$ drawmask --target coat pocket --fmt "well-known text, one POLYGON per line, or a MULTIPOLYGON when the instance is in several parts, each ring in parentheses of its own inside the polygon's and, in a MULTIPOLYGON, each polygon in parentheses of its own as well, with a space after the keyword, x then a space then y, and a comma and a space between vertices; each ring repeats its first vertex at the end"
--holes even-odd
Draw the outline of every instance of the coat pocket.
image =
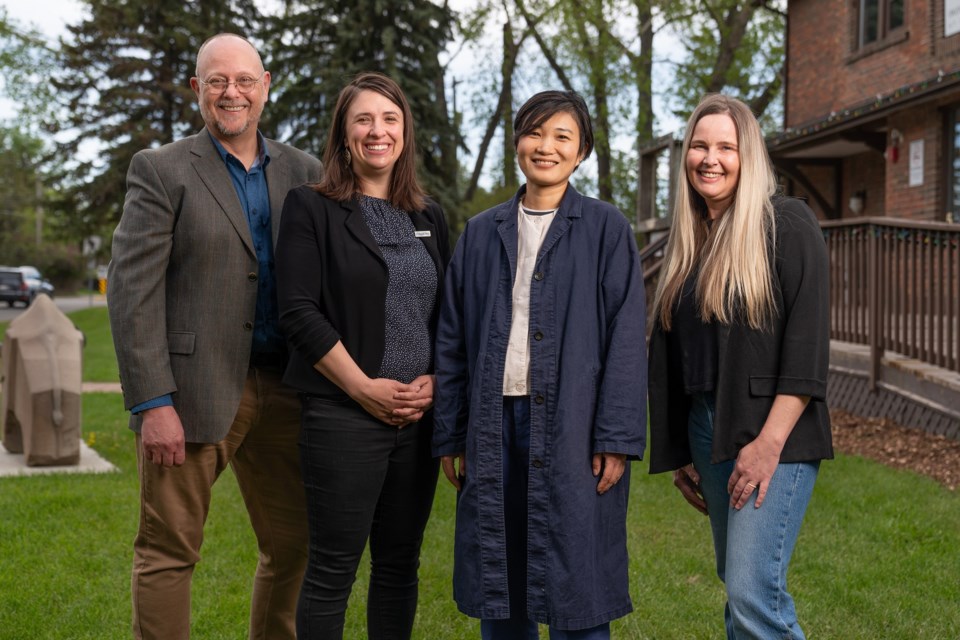
POLYGON ((756 397, 771 397, 777 395, 778 381, 778 376, 750 376, 749 381, 750 391, 750 395, 756 397))
POLYGON ((182 332, 172 331, 167 333, 168 349, 171 354, 186 355, 193 355, 195 348, 196 333, 192 332, 182 332))

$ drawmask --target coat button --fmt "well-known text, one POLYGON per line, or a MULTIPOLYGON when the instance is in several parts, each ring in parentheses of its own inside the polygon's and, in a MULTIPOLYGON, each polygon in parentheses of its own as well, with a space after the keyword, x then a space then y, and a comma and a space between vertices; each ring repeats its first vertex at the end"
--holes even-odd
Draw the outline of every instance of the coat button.
POLYGON ((248 280, 254 283, 257 279, 257 274, 251 271, 248 275, 248 280))
POLYGON ((540 281, 544 278, 544 274, 543 273, 538 271, 539 272, 534 273, 533 277, 535 281, 540 281))
POLYGON ((538 394, 539 395, 535 396, 534 401, 535 403, 540 405, 544 404, 545 399, 542 395, 538 394))
POLYGON ((543 467, 543 463, 542 461, 538 459, 534 459, 532 462, 532 466, 535 468, 539 469, 543 467))
POLYGON ((247 330, 252 330, 254 326, 253 322, 247 321, 243 323, 243 328, 247 330))
POLYGON ((542 340, 544 336, 542 332, 538 331, 534 334, 534 339, 538 341, 542 340))

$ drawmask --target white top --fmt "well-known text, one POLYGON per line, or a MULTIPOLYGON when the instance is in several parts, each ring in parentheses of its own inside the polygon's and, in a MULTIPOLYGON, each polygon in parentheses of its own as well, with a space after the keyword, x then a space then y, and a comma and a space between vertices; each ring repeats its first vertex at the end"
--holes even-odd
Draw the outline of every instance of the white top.
POLYGON ((552 222, 556 215, 557 209, 546 211, 537 211, 525 209, 521 203, 518 209, 518 247, 516 276, 512 292, 512 311, 511 326, 506 354, 505 369, 503 383, 503 396, 523 396, 530 394, 529 383, 529 307, 532 278, 538 254, 552 222))

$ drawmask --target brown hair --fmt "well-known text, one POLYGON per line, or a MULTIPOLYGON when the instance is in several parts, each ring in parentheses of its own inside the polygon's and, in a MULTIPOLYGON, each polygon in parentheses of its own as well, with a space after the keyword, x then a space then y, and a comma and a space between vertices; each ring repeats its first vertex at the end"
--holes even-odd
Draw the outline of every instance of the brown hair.
POLYGON ((403 120, 403 149, 392 170, 389 188, 389 200, 395 206, 406 211, 419 211, 424 208, 426 195, 417 178, 416 171, 416 151, 413 120, 409 104, 399 85, 387 76, 376 72, 364 72, 359 74, 339 92, 323 156, 324 176, 313 188, 325 196, 337 201, 346 201, 361 192, 360 185, 350 166, 345 162, 346 114, 356 97, 363 91, 373 91, 387 98, 401 109, 403 120))

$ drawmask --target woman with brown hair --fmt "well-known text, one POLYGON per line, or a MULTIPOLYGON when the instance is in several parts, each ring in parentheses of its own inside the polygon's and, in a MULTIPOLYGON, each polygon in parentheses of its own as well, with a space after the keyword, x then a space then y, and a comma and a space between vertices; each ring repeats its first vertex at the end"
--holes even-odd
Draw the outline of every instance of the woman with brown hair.
POLYGON ((299 638, 341 639, 347 602, 364 547, 369 537, 372 565, 368 598, 368 638, 410 638, 417 601, 417 573, 423 532, 431 509, 437 477, 437 462, 431 459, 433 376, 433 345, 443 273, 449 258, 447 226, 441 208, 426 197, 416 178, 414 128, 409 105, 398 84, 380 73, 361 73, 339 95, 324 155, 325 175, 320 183, 291 190, 285 203, 277 248, 277 267, 280 322, 293 351, 284 381, 300 391, 303 402, 300 448, 310 531, 309 559, 296 617, 299 638))

